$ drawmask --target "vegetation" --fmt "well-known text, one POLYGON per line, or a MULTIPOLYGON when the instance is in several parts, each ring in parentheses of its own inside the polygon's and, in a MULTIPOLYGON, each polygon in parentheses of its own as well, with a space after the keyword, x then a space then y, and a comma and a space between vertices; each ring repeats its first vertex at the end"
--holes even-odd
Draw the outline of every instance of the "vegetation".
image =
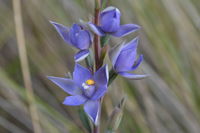
MULTIPOLYGON (((109 91, 106 95, 102 115, 103 127, 106 127, 106 118, 112 111, 113 107, 117 105, 123 96, 128 96, 125 104, 123 118, 117 133, 200 133, 200 63, 199 59, 200 55, 200 0, 110 0, 109 4, 120 8, 122 13, 123 23, 136 23, 142 27, 141 31, 134 33, 135 37, 138 33, 140 37, 139 51, 144 54, 144 60, 138 72, 150 74, 149 78, 138 81, 126 80, 119 76, 116 81, 111 84, 109 91)), ((79 107, 71 107, 65 106, 61 103, 67 94, 57 87, 46 78, 47 75, 53 75, 59 77, 64 76, 63 72, 73 71, 74 62, 73 57, 76 50, 64 43, 48 20, 56 21, 69 26, 75 21, 79 21, 80 18, 90 20, 93 14, 94 0, 21 0, 24 34, 31 77, 32 87, 34 91, 35 100, 33 104, 36 106, 39 117, 39 122, 42 132, 53 133, 81 133, 88 130, 83 127, 79 118, 79 107)), ((27 79, 23 80, 22 71, 20 61, 16 36, 16 24, 14 20, 13 0, 0 0, 0 97, 0 132, 28 133, 33 132, 32 121, 28 108, 29 102, 24 84, 27 79)), ((113 45, 118 44, 123 41, 120 39, 111 39, 113 45)), ((127 40, 131 40, 134 35, 126 37, 127 40)))

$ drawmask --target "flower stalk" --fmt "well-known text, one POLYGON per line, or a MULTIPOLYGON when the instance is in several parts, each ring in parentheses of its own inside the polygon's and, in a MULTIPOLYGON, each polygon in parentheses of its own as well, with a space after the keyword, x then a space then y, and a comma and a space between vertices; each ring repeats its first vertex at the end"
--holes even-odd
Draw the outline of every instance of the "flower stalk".
MULTIPOLYGON (((100 66, 99 62, 100 58, 99 60, 100 52, 100 38, 96 33, 94 36, 94 45, 95 59, 95 63, 96 69, 97 71, 100 66)), ((101 0, 95 0, 95 8, 94 19, 94 23, 95 25, 99 25, 99 17, 101 6, 101 0)))
MULTIPOLYGON (((100 59, 100 50, 101 52, 100 43, 100 38, 96 33, 94 36, 94 45, 95 63, 96 71, 101 67, 100 64, 101 66, 100 59)), ((101 0, 95 0, 95 10, 94 19, 94 23, 95 25, 99 25, 99 17, 101 6, 101 0)), ((99 133, 99 116, 98 118, 98 125, 94 124, 94 126, 93 133, 99 133)), ((99 110, 99 115, 100 117, 101 115, 101 104, 99 110)))

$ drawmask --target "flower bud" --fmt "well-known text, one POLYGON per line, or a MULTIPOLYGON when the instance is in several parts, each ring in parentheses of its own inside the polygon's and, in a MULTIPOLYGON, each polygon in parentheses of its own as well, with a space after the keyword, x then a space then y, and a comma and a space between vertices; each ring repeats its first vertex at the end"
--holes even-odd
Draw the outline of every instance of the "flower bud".
POLYGON ((114 133, 118 128, 120 124, 123 114, 123 110, 125 102, 125 96, 115 108, 109 118, 108 122, 107 131, 106 133, 114 133))
POLYGON ((117 45, 110 50, 109 54, 113 67, 115 71, 115 72, 124 77, 137 80, 139 79, 143 79, 143 78, 147 77, 147 75, 143 75, 131 73, 130 72, 135 70, 139 67, 143 60, 143 55, 140 55, 138 59, 137 56, 137 49, 139 38, 137 37, 126 44, 118 45, 117 45))
POLYGON ((69 36, 71 44, 75 46, 77 48, 82 50, 87 49, 90 47, 91 41, 91 37, 89 31, 88 31, 84 29, 83 28, 83 27, 77 24, 74 24, 71 28, 69 32, 69 36))
POLYGON ((121 14, 119 10, 120 9, 118 9, 114 7, 109 7, 105 9, 101 12, 100 19, 100 23, 103 31, 106 32, 115 32, 119 29, 120 25, 120 18, 121 14))
POLYGON ((85 25, 82 24, 84 23, 78 24, 72 24, 74 25, 70 28, 58 23, 51 21, 50 21, 51 23, 55 28, 64 41, 68 44, 78 49, 79 49, 79 51, 74 57, 75 61, 77 62, 82 60, 86 58, 89 54, 89 48, 92 43, 92 37, 91 33, 87 30, 85 25))

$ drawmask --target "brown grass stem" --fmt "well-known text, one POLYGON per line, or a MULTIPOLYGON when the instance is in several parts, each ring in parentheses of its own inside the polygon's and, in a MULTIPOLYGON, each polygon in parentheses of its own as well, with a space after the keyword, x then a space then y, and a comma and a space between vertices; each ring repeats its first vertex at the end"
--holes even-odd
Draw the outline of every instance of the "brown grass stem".
POLYGON ((33 91, 31 79, 29 67, 28 60, 25 43, 25 39, 23 25, 21 9, 21 1, 19 0, 13 0, 13 4, 14 16, 15 25, 17 41, 18 48, 20 61, 21 65, 22 72, 24 83, 25 89, 26 87, 26 92, 29 104, 30 115, 32 120, 33 128, 34 132, 37 133, 41 133, 41 129, 40 127, 38 114, 37 109, 34 103, 35 103, 34 93, 33 91))

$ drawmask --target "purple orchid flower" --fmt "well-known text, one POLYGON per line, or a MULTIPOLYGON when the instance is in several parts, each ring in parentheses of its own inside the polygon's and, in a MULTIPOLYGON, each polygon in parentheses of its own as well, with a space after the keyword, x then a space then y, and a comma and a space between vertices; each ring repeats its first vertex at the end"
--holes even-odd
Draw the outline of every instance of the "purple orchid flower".
POLYGON ((131 33, 139 29, 141 27, 135 24, 130 24, 120 25, 120 20, 121 14, 119 10, 119 9, 116 8, 111 6, 112 7, 108 7, 101 12, 100 17, 100 26, 98 26, 90 22, 89 21, 89 26, 93 32, 100 36, 104 36, 107 34, 105 33, 110 34, 116 37, 122 37, 131 33))
POLYGON ((66 98, 63 103, 63 104, 67 105, 76 106, 84 104, 84 110, 95 124, 98 124, 98 116, 100 105, 100 101, 99 99, 104 95, 107 90, 108 78, 108 70, 107 65, 106 65, 102 67, 92 75, 92 72, 78 64, 76 64, 75 67, 73 74, 73 81, 72 79, 56 77, 48 77, 48 79, 49 79, 66 92, 73 96, 70 96, 66 97, 66 98))
POLYGON ((89 48, 92 43, 92 37, 89 31, 84 28, 84 26, 76 24, 72 24, 74 25, 70 28, 67 27, 61 24, 54 22, 50 21, 56 29, 59 34, 63 39, 65 42, 74 47, 80 50, 74 57, 76 62, 80 61, 87 57, 89 54, 89 48))
POLYGON ((137 53, 138 39, 139 41, 138 37, 129 42, 125 45, 124 44, 120 45, 117 45, 110 50, 109 55, 114 69, 116 73, 117 73, 124 77, 132 79, 141 79, 147 77, 147 75, 142 75, 130 73, 129 72, 137 69, 141 63, 143 59, 143 55, 140 55, 138 59, 137 57, 137 53))

